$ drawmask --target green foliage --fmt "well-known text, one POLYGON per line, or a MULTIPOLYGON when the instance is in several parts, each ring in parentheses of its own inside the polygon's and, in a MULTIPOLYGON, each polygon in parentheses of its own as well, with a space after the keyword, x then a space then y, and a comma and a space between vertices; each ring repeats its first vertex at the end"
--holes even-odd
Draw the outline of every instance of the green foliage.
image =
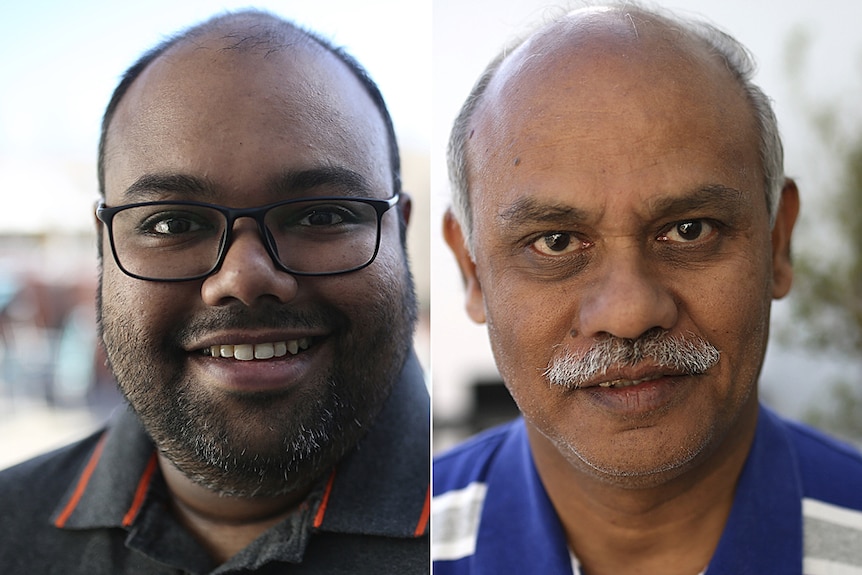
POLYGON ((833 147, 832 151, 839 159, 844 172, 832 204, 827 208, 826 218, 833 223, 833 233, 840 243, 840 248, 828 254, 798 246, 795 251, 794 311, 799 320, 804 321, 808 332, 805 337, 806 343, 820 349, 834 350, 855 358, 862 358, 862 136, 850 145, 833 147))
MULTIPOLYGON (((856 376, 848 372, 837 382, 821 382, 829 385, 831 395, 826 405, 809 410, 806 419, 812 424, 855 441, 862 441, 862 125, 854 126, 837 103, 815 105, 803 101, 804 112, 818 139, 818 143, 837 172, 835 189, 824 190, 828 203, 824 208, 823 218, 814 229, 828 234, 836 244, 833 249, 824 249, 822 243, 797 241, 794 247, 795 271, 792 304, 794 323, 805 326, 804 330, 794 330, 799 336, 792 339, 808 348, 836 353, 846 358, 849 365, 856 368, 856 376)), ((790 37, 786 54, 786 70, 797 94, 804 100, 804 83, 802 79, 810 38, 801 30, 790 37)))

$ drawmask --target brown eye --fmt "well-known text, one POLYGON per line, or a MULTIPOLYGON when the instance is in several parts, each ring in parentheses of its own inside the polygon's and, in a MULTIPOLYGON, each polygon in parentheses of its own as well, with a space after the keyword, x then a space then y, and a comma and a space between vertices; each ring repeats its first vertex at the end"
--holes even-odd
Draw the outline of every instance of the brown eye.
POLYGON ((579 244, 574 239, 571 234, 562 232, 554 232, 541 237, 532 244, 533 248, 542 254, 554 256, 564 254, 576 249, 579 244))
POLYGON ((676 223, 672 226, 667 233, 663 235, 660 239, 676 242, 683 243, 693 242, 711 234, 713 230, 713 226, 704 220, 694 220, 676 223))

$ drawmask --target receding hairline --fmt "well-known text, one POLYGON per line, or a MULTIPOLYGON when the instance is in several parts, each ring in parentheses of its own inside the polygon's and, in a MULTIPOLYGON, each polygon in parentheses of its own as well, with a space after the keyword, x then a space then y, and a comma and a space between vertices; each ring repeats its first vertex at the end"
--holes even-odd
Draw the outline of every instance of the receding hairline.
POLYGON ((100 195, 105 195, 105 168, 109 134, 117 108, 121 105, 128 91, 148 68, 174 49, 204 41, 210 36, 222 38, 221 50, 234 50, 245 52, 262 51, 264 57, 281 50, 298 48, 312 51, 326 58, 331 58, 357 80, 378 111, 387 136, 393 193, 401 192, 401 158, 393 121, 380 89, 365 69, 345 48, 338 46, 312 30, 268 12, 256 9, 247 9, 236 12, 228 12, 187 28, 166 39, 142 55, 131 67, 126 70, 114 91, 103 116, 98 151, 97 173, 100 195))
MULTIPOLYGON (((469 122, 473 127, 486 106, 501 104, 493 101, 499 87, 525 83, 526 69, 535 65, 540 68, 540 78, 549 71, 542 68, 544 59, 557 57, 580 59, 596 57, 606 61, 619 57, 618 49, 632 45, 633 51, 620 58, 625 60, 631 57, 652 61, 658 56, 672 55, 689 64, 690 69, 705 72, 708 76, 715 72, 722 75, 720 82, 739 95, 744 96, 742 88, 719 54, 715 53, 704 40, 677 25, 674 21, 660 13, 653 13, 634 6, 615 6, 588 7, 570 12, 561 18, 542 25, 504 51, 488 79, 487 87, 481 92, 469 122), (642 34, 651 28, 644 44, 642 34)), ((754 113, 749 103, 745 102, 747 112, 754 113)), ((527 80, 527 91, 532 88, 527 80)))
POLYGON ((760 167, 764 175, 767 205, 771 223, 776 213, 780 187, 784 179, 782 146, 775 116, 769 99, 752 80, 755 68, 754 59, 745 46, 713 24, 703 19, 677 15, 670 11, 629 2, 611 2, 605 4, 589 6, 556 16, 528 31, 509 44, 488 64, 471 90, 454 123, 447 151, 447 159, 453 198, 452 210, 465 232, 466 245, 472 249, 471 239, 470 158, 470 136, 491 92, 498 86, 500 74, 528 50, 531 44, 543 38, 565 42, 573 32, 570 28, 580 22, 588 37, 601 16, 605 22, 626 22, 631 37, 638 41, 644 26, 662 31, 651 35, 663 37, 666 45, 672 46, 687 59, 694 57, 694 65, 703 68, 714 64, 727 80, 728 89, 738 88, 744 99, 745 111, 751 118, 759 143, 760 167))
POLYGON ((260 52, 265 56, 282 50, 304 48, 331 55, 331 51, 319 42, 318 37, 310 31, 292 22, 284 20, 266 12, 252 10, 223 14, 209 20, 176 37, 175 41, 161 54, 152 61, 150 65, 167 55, 190 45, 201 47, 205 41, 220 41, 222 46, 213 46, 224 51, 234 51, 244 54, 260 52))

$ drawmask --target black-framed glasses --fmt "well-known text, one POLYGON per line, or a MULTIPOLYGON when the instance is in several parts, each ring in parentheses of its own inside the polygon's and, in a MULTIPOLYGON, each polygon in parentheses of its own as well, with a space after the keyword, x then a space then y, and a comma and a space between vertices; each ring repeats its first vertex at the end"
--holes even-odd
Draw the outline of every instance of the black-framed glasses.
POLYGON ((379 250, 382 215, 399 202, 400 194, 387 199, 343 197, 325 197, 293 199, 253 208, 232 208, 194 201, 154 201, 107 207, 102 201, 97 208, 96 215, 107 227, 113 256, 120 269, 129 276, 142 280, 171 282, 203 279, 219 269, 230 246, 234 223, 238 218, 249 217, 257 223, 262 242, 277 268, 293 275, 314 276, 341 274, 362 269, 373 262, 379 250))

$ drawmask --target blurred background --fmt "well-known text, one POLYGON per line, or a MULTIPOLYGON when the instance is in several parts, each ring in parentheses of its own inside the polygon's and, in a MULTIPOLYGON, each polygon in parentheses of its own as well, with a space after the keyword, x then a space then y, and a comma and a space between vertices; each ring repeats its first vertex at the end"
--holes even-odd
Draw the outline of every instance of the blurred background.
MULTIPOLYGON (((753 53, 760 67, 755 81, 773 98, 785 145, 785 171, 799 182, 803 205, 794 245, 797 273, 790 297, 774 304, 771 340, 761 378, 761 395, 765 403, 785 415, 813 423, 832 432, 862 444, 862 188, 862 36, 858 30, 862 17, 862 3, 855 0, 821 0, 817 2, 787 2, 780 0, 667 0, 657 5, 711 21, 743 42, 753 53)), ((450 200, 444 152, 452 122, 481 71, 502 48, 524 32, 578 4, 530 0, 433 0, 433 111, 431 191, 431 241, 433 310, 432 327, 435 451, 484 427, 515 416, 516 410, 495 369, 484 326, 472 325, 464 311, 460 275, 440 233, 442 215, 450 200)))
MULTIPOLYGON (((248 0, 150 0, 146 2, 10 0, 0 7, 0 280, 0 468, 87 434, 107 418, 120 400, 96 342, 94 298, 97 276, 93 209, 98 195, 95 162, 101 115, 122 73, 144 52, 171 34, 220 12, 249 6, 248 0)), ((429 167, 431 87, 430 66, 431 52, 430 1, 269 0, 253 4, 317 31, 356 57, 380 86, 392 114, 401 147, 405 188, 415 199, 409 239, 412 264, 422 306, 422 324, 417 335, 417 349, 427 370, 429 354, 429 167)))

